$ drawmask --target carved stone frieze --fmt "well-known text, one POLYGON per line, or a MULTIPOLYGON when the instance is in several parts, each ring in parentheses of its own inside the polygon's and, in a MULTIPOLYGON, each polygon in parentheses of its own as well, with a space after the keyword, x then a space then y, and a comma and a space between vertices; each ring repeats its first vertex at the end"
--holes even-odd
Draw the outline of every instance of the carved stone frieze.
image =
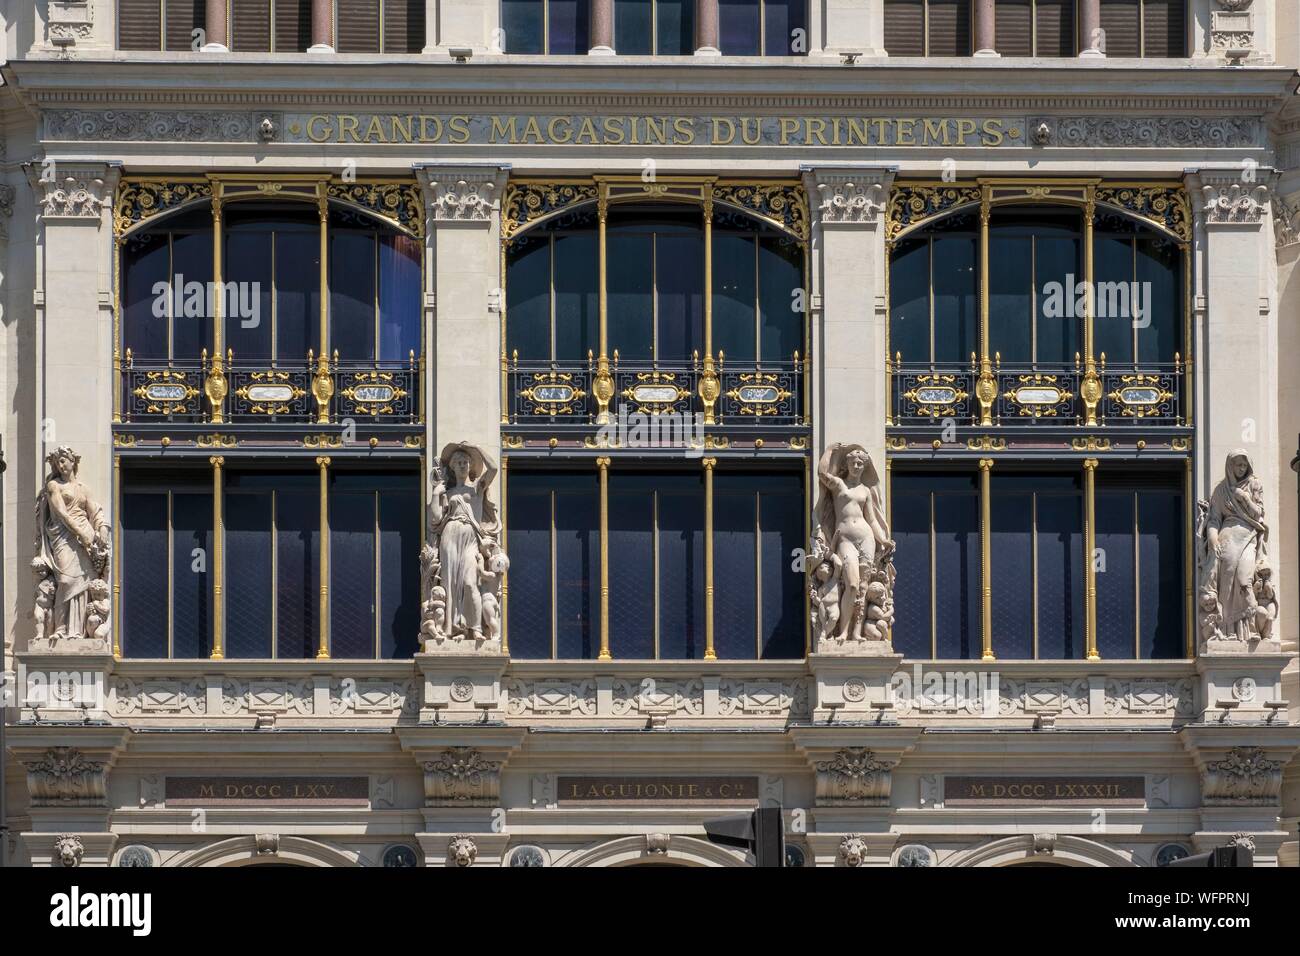
POLYGON ((191 716, 202 716, 206 714, 206 684, 205 680, 157 679, 137 681, 127 678, 114 678, 109 685, 107 711, 113 717, 186 715, 191 716))
POLYGON ((68 747, 56 747, 48 749, 41 759, 26 764, 28 789, 32 805, 38 807, 78 807, 101 806, 106 805, 106 768, 104 763, 88 760, 80 750, 68 747))
POLYGON ((1204 803, 1211 806, 1270 805, 1280 801, 1282 781, 1282 762, 1268 759, 1260 747, 1234 747, 1222 760, 1206 762, 1202 773, 1202 794, 1204 803))
POLYGON ((1061 147, 1106 147, 1161 148, 1195 147, 1248 148, 1266 146, 1266 136, 1260 120, 1248 117, 1212 117, 1180 116, 1122 117, 1101 116, 1035 117, 1029 123, 1031 129, 1046 120, 1051 128, 1050 145, 1061 147))
POLYGON ((889 804, 893 768, 899 762, 894 759, 879 759, 872 750, 864 748, 845 748, 836 752, 830 760, 816 762, 816 790, 817 806, 855 805, 860 806, 885 806, 889 804))
POLYGON ((1193 678, 1153 679, 1106 678, 1101 710, 1095 715, 1092 710, 1092 688, 1089 678, 1058 678, 1050 677, 1015 679, 999 675, 995 681, 990 673, 973 671, 951 675, 935 672, 936 680, 916 683, 909 672, 897 673, 893 682, 895 710, 899 717, 943 716, 964 718, 985 716, 1012 717, 1034 717, 1053 715, 1064 717, 1123 716, 1190 718, 1196 714, 1197 681, 1193 678))
POLYGON ((257 138, 257 128, 264 113, 236 111, 152 110, 100 110, 50 109, 44 111, 44 139, 54 141, 147 141, 170 142, 254 142, 257 138))
MULTIPOLYGON (((682 679, 648 678, 640 680, 613 678, 609 681, 610 717, 721 717, 728 718, 795 717, 808 716, 810 703, 809 681, 801 679, 743 680, 709 678, 710 687, 716 687, 716 709, 706 713, 706 682, 705 678, 682 679)), ((565 717, 577 719, 597 717, 599 690, 596 679, 507 678, 503 683, 508 699, 506 710, 509 717, 565 717)))
POLYGON ((436 759, 424 763, 426 805, 432 807, 445 806, 496 806, 499 800, 501 763, 485 759, 479 751, 468 747, 453 747, 445 751, 436 759))

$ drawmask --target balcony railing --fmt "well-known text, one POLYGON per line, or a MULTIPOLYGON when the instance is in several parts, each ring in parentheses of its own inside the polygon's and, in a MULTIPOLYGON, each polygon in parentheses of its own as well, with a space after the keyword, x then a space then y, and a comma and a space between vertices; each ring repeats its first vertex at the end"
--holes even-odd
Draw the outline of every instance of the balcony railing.
MULTIPOLYGON (((995 360, 990 371, 997 390, 989 413, 995 425, 1062 426, 1088 424, 1087 371, 1081 362, 1066 364, 1041 363, 1008 365, 995 360)), ((1182 362, 1123 365, 1108 364, 1103 354, 1096 366, 1096 381, 1100 390, 1094 413, 1097 425, 1139 426, 1184 424, 1183 394, 1184 366, 1182 362)), ((958 425, 981 425, 982 409, 976 394, 982 371, 976 361, 964 366, 895 362, 890 364, 893 426, 941 425, 951 419, 958 425)))
POLYGON ((351 420, 391 424, 415 424, 421 421, 421 387, 423 364, 412 352, 406 362, 343 361, 336 352, 329 361, 319 361, 311 354, 299 361, 241 362, 228 350, 225 363, 214 363, 205 352, 197 362, 159 361, 138 362, 128 349, 121 367, 121 417, 123 422, 205 424, 220 421, 234 423, 319 424, 351 420))
MULTIPOLYGON (((802 426, 806 423, 804 411, 804 379, 806 363, 796 352, 792 361, 731 365, 721 352, 712 372, 717 378, 718 394, 713 406, 714 418, 718 425, 802 426)), ((598 374, 596 358, 590 355, 587 364, 511 361, 506 370, 506 405, 510 423, 518 425, 587 425, 595 423, 601 411, 594 386, 598 374)), ((709 373, 698 358, 691 363, 625 362, 615 352, 610 363, 613 391, 607 411, 612 422, 635 414, 657 419, 668 416, 707 415, 700 385, 709 373)))

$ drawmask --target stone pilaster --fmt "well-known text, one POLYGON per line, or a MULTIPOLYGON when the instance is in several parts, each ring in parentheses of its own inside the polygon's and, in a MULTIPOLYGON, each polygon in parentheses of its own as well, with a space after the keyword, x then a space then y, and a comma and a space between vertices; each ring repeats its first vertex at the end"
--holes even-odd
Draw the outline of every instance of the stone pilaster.
POLYGON ((506 52, 507 42, 500 20, 500 4, 475 0, 425 0, 426 20, 426 44, 422 52, 446 55, 450 49, 468 49, 476 53, 502 54, 506 52))
POLYGON ((812 6, 809 28, 814 31, 813 38, 819 41, 810 49, 819 50, 826 56, 838 57, 847 54, 857 54, 867 57, 887 56, 884 43, 884 0, 821 0, 812 6), (820 34, 818 21, 824 22, 824 37, 820 34), (824 21, 819 15, 818 5, 824 9, 824 21))

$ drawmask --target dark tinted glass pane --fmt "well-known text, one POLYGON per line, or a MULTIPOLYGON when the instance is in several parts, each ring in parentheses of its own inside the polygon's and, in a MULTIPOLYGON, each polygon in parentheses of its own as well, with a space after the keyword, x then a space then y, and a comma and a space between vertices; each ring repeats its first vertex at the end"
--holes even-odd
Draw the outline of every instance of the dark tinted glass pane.
MULTIPOLYGON (((1039 295, 1037 322, 1037 361, 1051 363, 1070 363, 1082 346, 1081 328, 1083 317, 1074 310, 1061 310, 1050 307, 1047 296, 1039 295), (1065 315, 1051 314, 1061 311, 1065 311, 1065 315)), ((1036 287, 1040 292, 1053 283, 1059 284, 1063 290, 1068 290, 1084 279, 1080 254, 1081 240, 1076 236, 1038 235, 1035 240, 1036 287)))
POLYGON ((551 557, 551 477, 545 474, 515 473, 512 469, 507 486, 508 500, 506 549, 511 561, 508 577, 508 637, 511 656, 523 659, 547 659, 552 656, 551 557))
POLYGON ((657 357, 661 362, 690 362, 694 350, 703 350, 703 234, 676 234, 660 232, 656 239, 656 276, 658 291, 658 341, 657 357))
POLYGON ((885 47, 890 56, 923 56, 925 36, 924 0, 885 0, 884 17, 884 27, 885 47))
POLYGON ((757 654, 757 569, 756 558, 757 504, 756 483, 752 477, 716 472, 714 480, 714 521, 713 525, 715 596, 714 618, 715 648, 720 659, 753 659, 757 654))
POLYGON ((757 239, 754 235, 715 232, 713 238, 713 340, 715 348, 724 352, 728 360, 740 363, 749 363, 755 360, 755 316, 757 269, 755 246, 757 239))
POLYGON ((1083 551, 1082 498, 1076 493, 1055 495, 1038 494, 1036 506, 1039 577, 1039 657, 1043 659, 1080 659, 1084 656, 1083 551))
POLYGON ((543 0, 502 0, 501 10, 502 28, 505 34, 505 52, 517 54, 539 54, 543 52, 543 0))
POLYGON ((1071 57, 1075 55, 1075 32, 1074 9, 1076 0, 1037 0, 1036 55, 1040 57, 1071 57))
POLYGON ((1097 355, 1104 354, 1109 363, 1131 363, 1133 359, 1133 332, 1130 297, 1134 272, 1133 235, 1097 232, 1094 236, 1094 265, 1097 287, 1095 302, 1094 347, 1097 355))
POLYGON ((407 491, 386 490, 379 494, 379 617, 380 657, 386 659, 410 657, 417 649, 420 620, 419 593, 419 562, 421 508, 419 478, 412 474, 407 491))
POLYGON ((331 488, 329 504, 330 546, 330 653, 333 658, 375 658, 375 508, 376 496, 372 493, 344 493, 331 488))
POLYGON ((806 548, 803 509, 803 483, 800 475, 764 475, 760 480, 760 561, 761 605, 760 656, 765 659, 797 659, 803 657, 806 642, 804 586, 805 575, 792 569, 793 553, 797 548, 806 548))
POLYGON ((568 476, 555 482, 557 656, 562 659, 593 659, 599 651, 599 600, 600 578, 599 489, 596 475, 586 476, 568 476))
POLYGON ((549 54, 586 54, 590 46, 588 38, 588 18, 589 4, 588 0, 549 0, 549 54))
POLYGON ((1174 487, 1160 490, 1138 491, 1138 504, 1140 589, 1139 644, 1141 658, 1181 658, 1186 656, 1185 621, 1185 605, 1184 501, 1182 493, 1174 487))
POLYGON ((224 498, 225 552, 226 657, 235 658, 270 658, 272 643, 272 610, 274 601, 273 553, 271 543, 272 513, 272 496, 269 492, 247 493, 227 493, 224 498))
POLYGON ((936 494, 934 502, 935 516, 935 555, 937 655, 940 659, 967 659, 980 657, 982 652, 980 628, 980 572, 979 503, 973 488, 970 492, 951 492, 936 494))
POLYGON ((897 358, 900 352, 903 362, 930 362, 930 305, 929 294, 930 248, 929 239, 906 239, 897 245, 891 259, 890 286, 891 313, 890 338, 891 358, 897 358))
POLYGON ((554 248, 555 320, 556 358, 562 362, 586 362, 589 353, 599 353, 599 278, 598 237, 592 230, 556 236, 554 248))
POLYGON ((929 48, 926 55, 937 57, 948 56, 964 57, 971 55, 971 35, 970 0, 928 0, 928 34, 929 48))
POLYGON ((763 6, 764 14, 764 54, 770 56, 805 55, 808 49, 806 22, 806 0, 766 0, 763 6))
POLYGON ((146 233, 127 241, 122 257, 121 310, 124 346, 131 350, 134 359, 142 361, 165 360, 168 356, 168 315, 174 295, 169 274, 169 233, 146 233))
POLYGON ((335 29, 338 53, 378 53, 380 49, 379 42, 380 0, 335 0, 335 29))
POLYGON ((331 232, 329 257, 330 315, 329 327, 332 349, 339 352, 340 360, 345 362, 372 361, 375 356, 375 294, 376 236, 371 232, 340 229, 331 232))
POLYGON ((1000 352, 1003 363, 1027 363, 1032 361, 1032 321, 1034 296, 1032 262, 1033 242, 1028 236, 1000 234, 996 227, 991 225, 990 239, 989 302, 989 334, 991 351, 1000 352))
POLYGON ((644 360, 652 359, 654 320, 653 304, 654 246, 652 235, 607 230, 607 297, 609 345, 611 350, 618 349, 623 360, 644 360))
POLYGON ((895 584, 895 623, 892 639, 894 650, 909 658, 929 659, 932 655, 931 629, 930 498, 928 485, 905 473, 896 473, 891 482, 891 505, 892 531, 897 547, 894 562, 897 573, 895 584))
POLYGON ((1147 233, 1136 237, 1138 293, 1144 310, 1140 313, 1134 308, 1134 321, 1137 326, 1138 361, 1145 363, 1171 363, 1177 353, 1186 358, 1182 333, 1184 325, 1182 253, 1174 242, 1147 233))
POLYGON ((299 229, 281 229, 275 233, 275 271, 277 360, 289 363, 305 361, 308 350, 319 353, 319 231, 299 229))
POLYGON ((420 356, 421 294, 420 243, 410 236, 389 234, 380 237, 378 250, 380 335, 380 361, 409 361, 411 355, 420 356))
POLYGON ((271 225, 252 224, 233 227, 227 230, 223 266, 223 281, 225 288, 221 309, 224 320, 226 347, 232 349, 237 362, 262 362, 272 358, 272 334, 271 307, 273 254, 272 250, 273 234, 271 225))
POLYGON ((277 606, 277 656, 285 658, 313 658, 319 643, 319 493, 313 486, 317 476, 303 476, 306 487, 279 489, 275 494, 277 606))
POLYGON ((158 0, 118 0, 117 8, 118 16, 118 47, 123 50, 158 51, 161 47, 161 29, 158 0))
POLYGON ((1033 610, 1032 495, 1022 492, 1012 492, 1001 486, 995 474, 992 478, 990 509, 990 552, 998 558, 992 565, 992 620, 994 652, 999 659, 1029 659, 1033 657, 1033 610))
POLYGON ((997 0, 995 8, 995 40, 997 52, 1003 56, 1015 56, 1024 57, 1033 55, 1033 0, 997 0))
POLYGON ((274 5, 275 30, 274 45, 276 52, 305 52, 311 44, 311 12, 312 0, 275 0, 274 5))
POLYGON ((654 558, 655 476, 612 473, 609 480, 609 547, 611 558, 609 572, 610 641, 611 653, 618 659, 654 657, 655 629, 654 558))
POLYGON ((1140 12, 1140 0, 1100 0, 1100 27, 1103 32, 1104 44, 1104 51, 1108 57, 1119 57, 1130 58, 1139 56, 1140 32, 1139 20, 1140 12))
POLYGON ((802 251, 797 244, 766 236, 759 243, 759 291, 761 356, 764 362, 791 362, 796 350, 804 354, 803 313, 795 310, 795 293, 802 285, 802 251))
POLYGON ((963 235, 935 236, 933 250, 934 307, 934 341, 935 361, 942 363, 966 363, 977 348, 978 314, 977 237, 963 235))
POLYGON ((550 330, 550 295, 551 255, 549 238, 545 235, 524 240, 511 254, 507 269, 507 345, 511 356, 523 361, 545 361, 551 359, 550 330))
POLYGON ((656 18, 657 48, 655 52, 660 55, 691 55, 694 51, 694 32, 695 0, 656 0, 656 18))
POLYGON ((1103 659, 1131 659, 1135 656, 1134 496, 1131 491, 1105 491, 1099 488, 1095 495, 1096 522, 1094 563, 1096 567, 1097 597, 1097 647, 1103 659))
POLYGON ((718 0, 719 34, 721 52, 726 55, 755 56, 761 54, 760 37, 760 0, 718 0))
POLYGON ((183 276, 184 287, 188 290, 194 282, 199 295, 191 300, 188 293, 183 301, 183 314, 172 315, 172 357, 178 361, 197 361, 205 347, 212 349, 212 318, 208 311, 206 291, 213 275, 213 241, 211 232, 175 233, 172 239, 172 261, 173 283, 177 274, 183 276))
POLYGON ((121 616, 123 656, 129 658, 164 658, 168 656, 168 552, 167 495, 163 493, 124 493, 121 536, 122 562, 121 616))
MULTIPOLYGON (((699 659, 704 654, 704 566, 703 561, 704 491, 702 475, 662 476, 659 486, 660 657, 668 659, 699 659)), ((715 606, 715 624, 718 619, 715 606)))
POLYGON ((615 46, 616 52, 620 54, 647 55, 653 53, 654 32, 652 25, 652 0, 615 0, 614 14, 615 46))
POLYGON ((211 534, 213 515, 211 493, 173 493, 172 500, 173 542, 172 570, 173 587, 173 657, 186 659, 205 658, 211 654, 212 590, 210 573, 212 568, 211 534))
POLYGON ((1144 17, 1144 45, 1143 56, 1148 57, 1186 57, 1187 40, 1186 31, 1186 0, 1145 0, 1143 11, 1144 17))
POLYGON ((270 52, 271 14, 271 0, 231 0, 229 5, 230 31, 230 50, 237 52, 270 52))

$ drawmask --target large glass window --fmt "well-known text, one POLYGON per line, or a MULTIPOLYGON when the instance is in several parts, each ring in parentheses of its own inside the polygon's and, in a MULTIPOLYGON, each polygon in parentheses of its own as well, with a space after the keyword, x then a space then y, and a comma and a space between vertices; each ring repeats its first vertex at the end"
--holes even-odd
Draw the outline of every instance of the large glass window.
POLYGON ((942 227, 899 242, 892 255, 890 281, 891 303, 891 325, 890 348, 894 356, 908 363, 966 363, 978 349, 978 220, 975 216, 961 215, 942 221, 942 227))
POLYGON ((614 36, 616 53, 628 55, 692 55, 695 48, 694 34, 695 0, 614 0, 614 36))
POLYGON ((1187 0, 1100 0, 1100 27, 1102 31, 1103 51, 1111 58, 1126 58, 1145 57, 1152 58, 1183 57, 1187 55, 1187 0))
MULTIPOLYGON (((613 466, 608 477, 609 649, 615 659, 701 659, 705 651, 705 484, 703 472, 629 470, 613 466)), ((508 638, 512 656, 520 658, 595 658, 600 650, 600 531, 599 480, 596 472, 512 470, 508 484, 507 533, 512 562, 509 574, 508 638)), ((791 568, 791 554, 804 540, 802 477, 798 472, 717 472, 714 478, 714 508, 715 652, 723 659, 802 658, 805 627, 803 576, 791 568)))
POLYGON ((718 0, 720 49, 724 55, 766 56, 783 56, 800 55, 807 52, 807 33, 805 19, 805 0, 718 0))
POLYGON ((501 23, 504 34, 504 52, 515 54, 539 54, 567 55, 586 54, 589 49, 589 3, 585 0, 501 0, 501 23))
POLYGON ((995 10, 995 32, 997 52, 1004 56, 1070 57, 1076 56, 1076 0, 997 0, 995 10))
POLYGON ((884 37, 886 49, 891 56, 963 57, 972 55, 971 24, 971 0, 885 0, 884 15, 884 37))
POLYGON ((1096 280, 1094 346, 1099 355, 1105 355, 1108 364, 1143 364, 1170 363, 1183 352, 1184 286, 1184 257, 1176 241, 1118 215, 1098 216, 1094 237, 1094 266, 1096 280))
POLYGON ((989 328, 990 350, 1000 354, 1003 363, 1025 365, 1037 363, 1068 364, 1081 352, 1083 317, 1073 309, 1053 309, 1053 300, 1044 293, 1052 282, 1070 289, 1083 278, 1081 214, 1071 211, 1010 208, 996 210, 989 224, 989 328))

